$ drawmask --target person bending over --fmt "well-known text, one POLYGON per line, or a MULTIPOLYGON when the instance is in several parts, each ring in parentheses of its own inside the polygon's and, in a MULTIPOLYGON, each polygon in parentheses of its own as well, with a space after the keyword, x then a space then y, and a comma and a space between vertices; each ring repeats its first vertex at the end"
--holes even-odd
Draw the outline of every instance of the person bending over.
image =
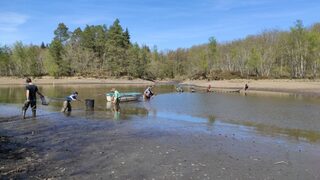
POLYGON ((73 93, 69 96, 66 97, 64 103, 63 101, 63 106, 61 110, 61 112, 67 112, 65 111, 71 112, 72 110, 71 103, 72 101, 76 101, 76 100, 80 101, 81 100, 77 99, 78 95, 78 92, 75 92, 73 93))
POLYGON ((149 86, 144 92, 144 99, 148 100, 149 99, 154 95, 154 94, 152 90, 153 86, 149 86))

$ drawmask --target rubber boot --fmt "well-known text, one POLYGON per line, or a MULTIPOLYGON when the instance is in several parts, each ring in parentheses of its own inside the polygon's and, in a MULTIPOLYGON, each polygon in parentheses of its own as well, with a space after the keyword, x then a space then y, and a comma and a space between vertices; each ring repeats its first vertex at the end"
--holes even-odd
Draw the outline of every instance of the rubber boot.
POLYGON ((26 117, 25 118, 26 112, 26 110, 22 110, 22 118, 25 119, 26 117))
POLYGON ((36 117, 36 110, 32 110, 32 116, 35 117, 36 117))

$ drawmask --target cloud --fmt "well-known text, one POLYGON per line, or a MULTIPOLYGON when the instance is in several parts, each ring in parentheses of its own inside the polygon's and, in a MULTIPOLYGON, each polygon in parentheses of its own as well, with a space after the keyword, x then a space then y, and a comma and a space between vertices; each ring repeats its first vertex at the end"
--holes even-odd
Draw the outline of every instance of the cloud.
POLYGON ((17 13, 11 12, 0 12, 0 31, 5 32, 13 32, 17 31, 19 26, 27 22, 27 21, 29 17, 25 15, 17 13))

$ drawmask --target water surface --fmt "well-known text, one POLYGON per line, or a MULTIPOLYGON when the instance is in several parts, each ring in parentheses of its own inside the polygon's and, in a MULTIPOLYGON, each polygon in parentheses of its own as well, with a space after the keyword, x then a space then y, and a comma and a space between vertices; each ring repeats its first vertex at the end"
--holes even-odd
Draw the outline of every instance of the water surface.
MULTIPOLYGON (((169 122, 184 122, 203 125, 211 129, 216 126, 215 130, 220 132, 227 129, 231 126, 241 132, 276 138, 284 137, 291 140, 300 141, 306 141, 310 143, 319 143, 320 139, 320 100, 315 98, 296 96, 273 96, 245 95, 237 93, 233 94, 211 93, 198 92, 194 93, 187 92, 183 93, 175 93, 175 87, 170 85, 164 86, 157 86, 153 89, 157 94, 154 98, 149 101, 140 100, 136 102, 121 103, 121 109, 120 113, 113 111, 111 103, 107 103, 104 95, 115 85, 91 85, 43 85, 39 86, 39 90, 49 98, 50 102, 49 106, 42 106, 38 102, 38 111, 39 116, 51 113, 58 113, 61 108, 63 99, 74 91, 79 92, 79 98, 84 99, 95 99, 95 111, 86 111, 84 103, 80 102, 72 102, 73 111, 69 116, 76 117, 84 117, 90 120, 157 120, 169 122)), ((8 106, 20 107, 25 98, 25 90, 23 86, 0 86, 0 107, 6 114, 14 116, 20 113, 17 109, 5 108, 8 106)), ((143 92, 146 86, 137 86, 133 85, 127 86, 115 86, 121 92, 143 92)))

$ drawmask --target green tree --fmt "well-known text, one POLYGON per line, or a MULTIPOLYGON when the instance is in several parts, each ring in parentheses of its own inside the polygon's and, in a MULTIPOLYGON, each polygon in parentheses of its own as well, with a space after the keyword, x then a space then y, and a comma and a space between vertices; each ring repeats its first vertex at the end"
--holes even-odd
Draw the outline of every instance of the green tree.
POLYGON ((2 47, 0 47, 0 75, 4 76, 8 76, 11 75, 11 74, 10 69, 11 71, 10 64, 10 60, 11 52, 9 48, 10 47, 4 46, 2 47))
POLYGON ((51 51, 53 50, 46 50, 46 52, 45 50, 43 54, 44 60, 44 61, 43 65, 45 69, 45 71, 48 75, 56 77, 59 77, 60 73, 59 75, 59 67, 56 62, 56 61, 51 54, 51 51))
POLYGON ((29 46, 27 50, 27 57, 30 67, 30 74, 28 75, 35 76, 33 77, 41 75, 41 67, 42 69, 40 62, 39 55, 40 55, 38 47, 34 46, 29 46))
POLYGON ((254 48, 252 48, 251 53, 247 62, 248 71, 249 73, 247 74, 251 74, 252 73, 256 75, 257 76, 259 76, 260 72, 259 71, 259 67, 261 64, 261 56, 258 51, 254 48))
POLYGON ((45 49, 46 47, 46 46, 43 41, 40 46, 41 49, 45 49))
POLYGON ((291 28, 289 40, 290 49, 291 49, 290 55, 292 59, 291 60, 292 73, 293 77, 298 77, 302 78, 305 77, 306 67, 307 53, 307 49, 308 49, 306 41, 307 41, 307 35, 302 22, 301 20, 297 20, 294 27, 291 28))
POLYGON ((54 40, 51 43, 49 49, 50 54, 54 64, 57 64, 55 65, 59 68, 55 68, 53 69, 57 72, 52 72, 56 77, 59 76, 67 76, 71 74, 71 62, 63 58, 65 52, 64 45, 66 45, 66 44, 70 37, 70 35, 68 31, 68 27, 63 23, 59 23, 58 27, 57 28, 54 32, 55 38, 54 36, 54 40))
POLYGON ((16 42, 13 47, 12 58, 15 69, 13 75, 22 76, 26 76, 30 74, 30 64, 28 61, 27 56, 27 49, 25 45, 24 46, 22 42, 16 42))
POLYGON ((62 57, 64 53, 64 48, 62 43, 58 40, 53 40, 50 45, 49 50, 51 57, 49 61, 52 66, 54 66, 54 69, 53 67, 51 71, 50 69, 51 74, 57 77, 65 75, 69 75, 67 73, 69 68, 67 64, 67 63, 64 62, 62 57))
POLYGON ((216 69, 217 69, 218 64, 217 59, 217 51, 218 53, 217 46, 217 42, 215 38, 214 37, 210 37, 209 39, 208 50, 209 65, 209 69, 213 68, 216 69))
POLYGON ((129 64, 127 56, 127 51, 129 48, 130 44, 127 43, 131 41, 127 38, 129 37, 123 30, 118 19, 116 19, 113 24, 113 25, 109 27, 109 29, 107 33, 107 37, 108 37, 105 45, 107 65, 107 69, 111 72, 111 75, 119 76, 126 75, 128 72, 128 66, 129 64))
POLYGON ((58 41, 64 44, 65 44, 70 37, 70 32, 68 31, 68 27, 63 23, 59 23, 57 28, 54 32, 54 40, 58 41))

